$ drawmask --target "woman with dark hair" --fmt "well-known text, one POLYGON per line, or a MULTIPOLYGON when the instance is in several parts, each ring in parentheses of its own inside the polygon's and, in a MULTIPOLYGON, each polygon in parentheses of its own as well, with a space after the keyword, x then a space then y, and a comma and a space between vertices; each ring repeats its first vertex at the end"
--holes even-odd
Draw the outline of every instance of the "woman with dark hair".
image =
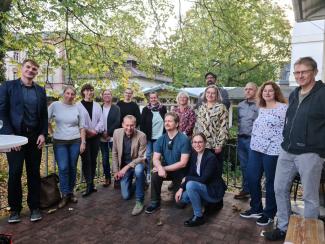
POLYGON ((151 160, 153 153, 154 144, 159 137, 163 135, 164 129, 164 118, 167 111, 166 107, 159 102, 158 98, 158 94, 155 92, 151 92, 149 95, 149 104, 142 110, 140 126, 141 131, 145 133, 147 138, 146 158, 146 162, 147 180, 151 180, 150 179, 151 160))
POLYGON ((196 113, 197 117, 194 129, 194 134, 201 132, 204 134, 207 140, 206 147, 208 148, 216 154, 218 160, 222 163, 222 149, 226 142, 228 138, 228 112, 224 104, 221 103, 222 99, 218 87, 214 85, 209 85, 205 90, 203 102, 201 106, 197 109, 196 113))
POLYGON ((85 151, 81 154, 82 164, 82 170, 86 181, 87 187, 82 196, 85 197, 98 190, 94 187, 94 179, 96 171, 97 157, 99 149, 100 141, 100 133, 104 131, 102 111, 101 106, 97 103, 93 101, 94 97, 94 87, 89 84, 85 84, 81 89, 81 95, 83 99, 78 105, 82 112, 83 117, 85 122, 86 138, 86 146, 85 151))
POLYGON ((258 99, 259 112, 258 116, 253 125, 251 138, 249 158, 246 171, 250 195, 251 195, 250 209, 240 214, 241 217, 246 218, 257 218, 256 223, 261 226, 265 226, 272 222, 277 210, 274 189, 274 180, 278 156, 280 152, 280 145, 283 140, 282 131, 284 126, 287 107, 286 101, 283 96, 279 86, 274 81, 267 81, 260 87, 257 95, 258 99), (264 210, 262 203, 261 180, 264 172, 265 178, 266 200, 264 210))
POLYGON ((72 86, 66 86, 63 91, 63 101, 56 101, 51 104, 48 109, 49 130, 53 135, 53 145, 54 155, 59 168, 60 189, 62 196, 62 198, 58 206, 59 208, 63 208, 69 201, 75 203, 78 201, 74 193, 74 189, 76 181, 78 155, 84 152, 86 140, 85 137, 84 121, 79 108, 74 102, 76 91, 72 86), (56 125, 54 134, 50 123, 53 119, 56 125))
POLYGON ((178 114, 180 118, 179 131, 190 137, 192 136, 193 130, 195 124, 196 118, 195 113, 191 108, 189 105, 190 101, 190 99, 188 93, 187 93, 183 91, 179 92, 176 98, 176 99, 178 106, 172 111, 178 114))
POLYGON ((202 203, 206 205, 209 204, 214 206, 215 210, 223 208, 223 198, 226 188, 226 186, 222 178, 222 163, 216 159, 216 155, 206 148, 207 139, 203 133, 198 133, 193 136, 192 143, 192 151, 189 162, 189 173, 183 178, 181 186, 175 196, 176 202, 181 202, 187 204, 191 202, 194 214, 190 219, 184 222, 184 226, 191 227, 201 225, 205 222, 202 209, 202 203))

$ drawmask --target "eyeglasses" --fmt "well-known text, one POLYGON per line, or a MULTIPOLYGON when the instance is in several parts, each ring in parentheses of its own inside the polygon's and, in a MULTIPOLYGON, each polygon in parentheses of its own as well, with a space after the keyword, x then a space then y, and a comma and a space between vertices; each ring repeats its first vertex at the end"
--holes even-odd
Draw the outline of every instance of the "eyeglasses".
POLYGON ((172 150, 173 146, 173 140, 169 140, 167 146, 168 149, 171 150, 172 150))
POLYGON ((203 144, 205 142, 203 141, 192 141, 192 144, 203 144))
POLYGON ((295 76, 306 75, 308 72, 313 71, 315 70, 311 69, 310 70, 306 70, 302 71, 294 72, 293 73, 295 76))

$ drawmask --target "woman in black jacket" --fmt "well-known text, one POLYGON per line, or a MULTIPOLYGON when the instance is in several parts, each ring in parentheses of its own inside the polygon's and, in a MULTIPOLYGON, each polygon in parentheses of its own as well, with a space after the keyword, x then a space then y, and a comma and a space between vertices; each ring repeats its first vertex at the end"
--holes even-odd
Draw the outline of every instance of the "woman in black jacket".
POLYGON ((193 136, 192 143, 193 151, 192 151, 189 163, 189 171, 186 177, 183 178, 182 184, 175 196, 176 202, 191 203, 194 214, 190 219, 184 222, 184 225, 190 227, 204 224, 204 219, 202 209, 202 203, 207 204, 214 205, 216 208, 221 209, 223 205, 223 198, 226 188, 226 186, 222 178, 222 164, 217 159, 216 155, 210 150, 205 148, 206 144, 206 136, 202 133, 198 133, 193 136))
POLYGON ((141 118, 140 127, 141 131, 145 133, 147 138, 146 158, 146 162, 147 180, 150 176, 150 169, 151 159, 153 152, 153 147, 154 143, 164 132, 164 118, 167 111, 166 107, 159 102, 158 98, 158 94, 155 92, 151 92, 149 95, 149 104, 143 108, 141 118))

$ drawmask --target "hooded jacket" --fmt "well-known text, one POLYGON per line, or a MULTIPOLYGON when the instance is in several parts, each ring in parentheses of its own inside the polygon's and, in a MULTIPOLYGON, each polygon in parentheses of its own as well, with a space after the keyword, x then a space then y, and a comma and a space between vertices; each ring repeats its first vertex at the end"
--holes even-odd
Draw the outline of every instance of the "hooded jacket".
POLYGON ((298 87, 290 94, 289 101, 289 106, 287 111, 283 133, 284 139, 281 145, 284 150, 292 154, 315 153, 319 154, 323 159, 325 156, 325 84, 321 81, 317 81, 308 95, 303 100, 299 105, 299 93, 302 87, 298 87))

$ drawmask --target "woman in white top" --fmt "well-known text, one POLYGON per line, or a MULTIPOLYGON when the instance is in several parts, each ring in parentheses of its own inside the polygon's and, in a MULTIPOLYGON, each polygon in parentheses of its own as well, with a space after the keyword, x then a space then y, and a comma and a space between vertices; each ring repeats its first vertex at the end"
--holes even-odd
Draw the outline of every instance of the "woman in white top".
POLYGON ((62 199, 59 204, 59 208, 63 207, 70 201, 76 203, 77 199, 73 193, 76 180, 77 164, 79 153, 82 153, 85 149, 85 133, 83 117, 81 116, 81 112, 77 105, 73 103, 77 92, 72 86, 65 86, 63 93, 63 100, 54 102, 48 107, 49 131, 53 134, 54 154, 58 165, 60 182, 60 188, 62 195, 62 199), (56 125, 54 134, 51 125, 50 121, 54 121, 56 125))
POLYGON ((258 116, 253 125, 250 148, 249 158, 246 171, 249 189, 251 197, 250 209, 240 214, 241 217, 248 218, 257 218, 256 223, 261 226, 265 226, 272 222, 277 210, 274 189, 274 180, 277 161, 280 150, 280 145, 283 139, 282 132, 284 126, 287 107, 286 101, 283 96, 279 86, 272 81, 266 81, 260 88, 257 95, 258 99, 259 112, 258 116), (265 196, 265 205, 264 209, 262 203, 261 180, 264 173, 266 179, 265 184, 266 193, 265 196))
POLYGON ((82 196, 84 197, 88 196, 92 193, 97 191, 94 185, 94 179, 96 172, 97 161, 97 157, 99 149, 100 141, 100 134, 104 131, 103 124, 103 119, 101 106, 96 102, 93 101, 94 97, 94 87, 89 84, 85 84, 81 89, 81 93, 83 100, 77 104, 81 110, 83 118, 85 122, 86 138, 86 147, 85 152, 81 154, 82 164, 82 169, 86 182, 87 186, 86 191, 83 192, 82 196))

